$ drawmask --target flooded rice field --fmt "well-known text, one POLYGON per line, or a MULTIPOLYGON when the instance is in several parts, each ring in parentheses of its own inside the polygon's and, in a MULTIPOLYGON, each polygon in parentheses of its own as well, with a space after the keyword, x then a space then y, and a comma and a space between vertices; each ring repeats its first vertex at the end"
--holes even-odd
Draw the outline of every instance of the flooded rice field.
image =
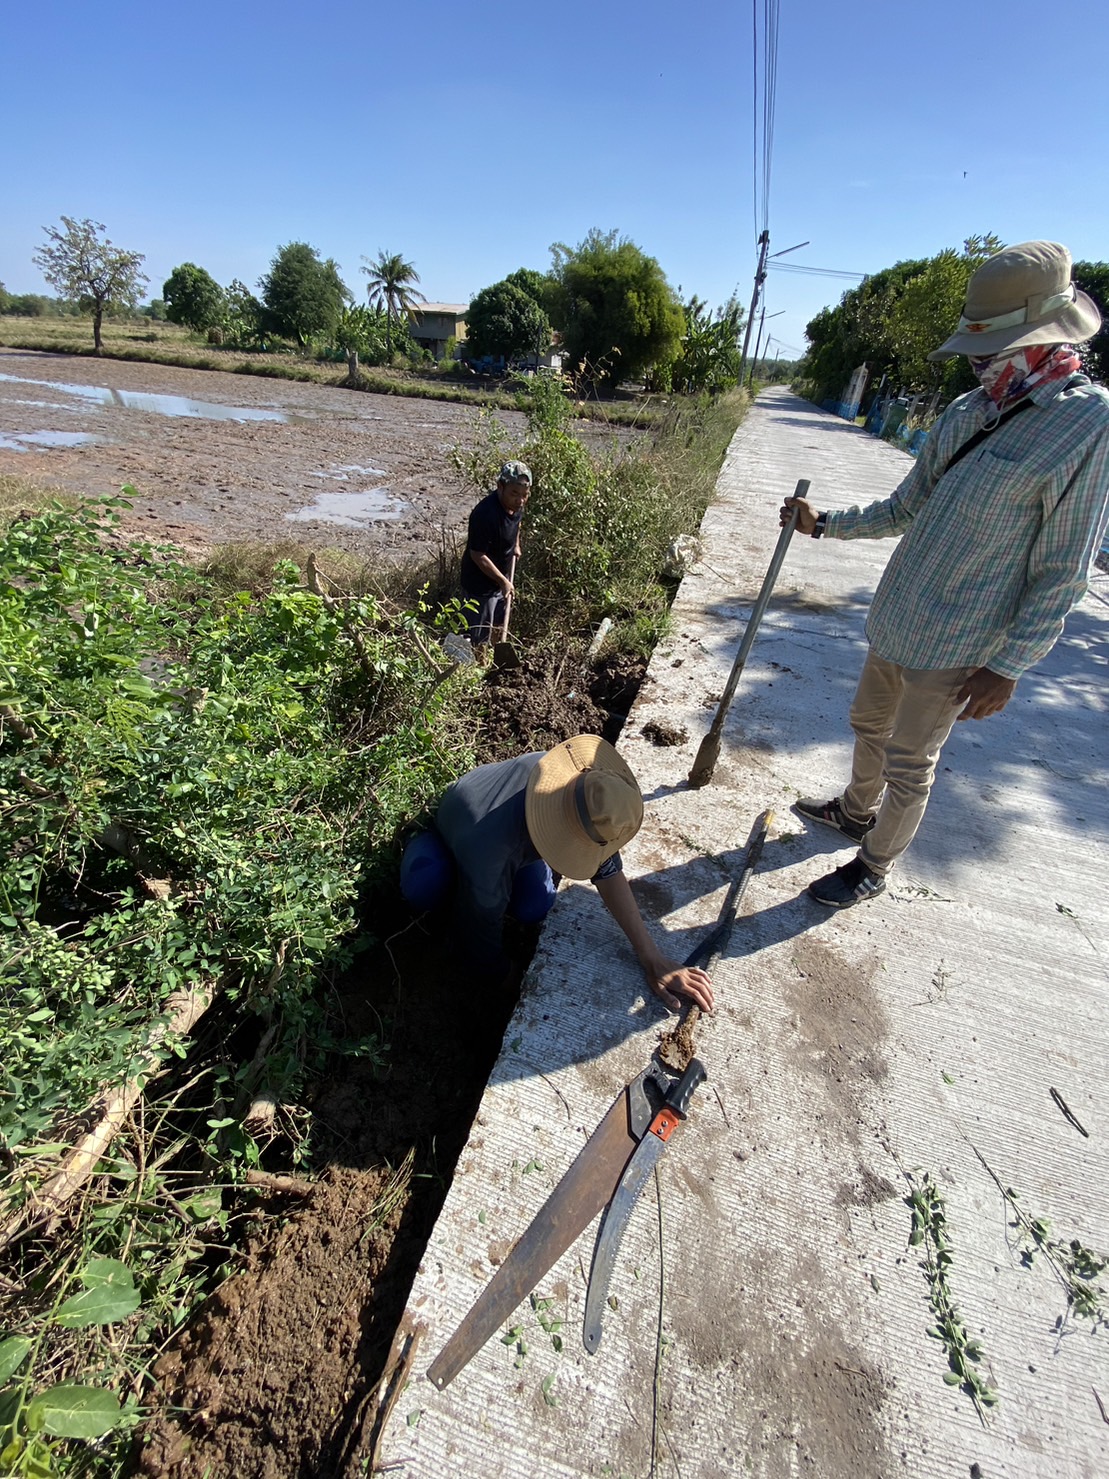
MULTIPOLYGON (((438 549, 443 529, 460 534, 475 496, 451 465, 451 450, 475 442, 477 411, 459 404, 358 393, 340 388, 148 364, 0 349, 0 471, 87 495, 106 494, 130 483, 135 489, 128 527, 154 538, 168 538, 196 552, 230 540, 297 540, 401 559, 438 549)), ((597 448, 628 441, 626 433, 582 422, 579 434, 597 448)), ((496 412, 517 443, 525 436, 524 417, 516 412, 496 412)))

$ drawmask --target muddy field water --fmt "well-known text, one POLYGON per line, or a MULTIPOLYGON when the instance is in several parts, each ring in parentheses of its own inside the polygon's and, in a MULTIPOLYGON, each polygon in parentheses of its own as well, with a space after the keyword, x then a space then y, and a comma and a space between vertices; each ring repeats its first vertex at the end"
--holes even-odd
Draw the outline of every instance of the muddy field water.
MULTIPOLYGON (((476 411, 461 404, 360 393, 340 388, 148 364, 0 349, 0 471, 87 495, 114 492, 126 482, 137 490, 128 524, 149 537, 169 539, 192 551, 231 541, 285 539, 401 559, 438 549, 442 529, 461 531, 475 496, 451 466, 450 449, 474 442, 476 411)), ((577 433, 595 448, 628 443, 628 432, 582 422, 577 433)), ((514 440, 522 440, 526 423, 518 412, 495 412, 514 440)))

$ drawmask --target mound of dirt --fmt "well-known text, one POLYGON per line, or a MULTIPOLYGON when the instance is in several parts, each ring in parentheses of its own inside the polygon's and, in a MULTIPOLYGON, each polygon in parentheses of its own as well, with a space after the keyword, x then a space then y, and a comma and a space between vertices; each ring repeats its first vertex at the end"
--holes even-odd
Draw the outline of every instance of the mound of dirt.
POLYGON ((486 712, 481 735, 481 747, 487 760, 496 761, 527 752, 547 749, 576 733, 602 733, 606 716, 592 701, 584 689, 581 669, 549 671, 544 663, 524 660, 518 668, 490 669, 485 686, 486 712))

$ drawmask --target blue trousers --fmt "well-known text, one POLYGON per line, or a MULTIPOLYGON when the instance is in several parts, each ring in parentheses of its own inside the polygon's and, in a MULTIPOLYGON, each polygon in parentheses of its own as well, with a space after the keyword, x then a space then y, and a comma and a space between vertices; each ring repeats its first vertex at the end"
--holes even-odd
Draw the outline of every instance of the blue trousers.
MULTIPOLYGON (((429 830, 411 839, 404 849, 400 871, 400 886, 403 897, 414 908, 422 912, 437 907, 446 901, 455 885, 458 864, 437 831, 429 830)), ((550 867, 541 858, 517 870, 507 912, 522 923, 536 923, 544 919, 553 905, 557 890, 550 867)))

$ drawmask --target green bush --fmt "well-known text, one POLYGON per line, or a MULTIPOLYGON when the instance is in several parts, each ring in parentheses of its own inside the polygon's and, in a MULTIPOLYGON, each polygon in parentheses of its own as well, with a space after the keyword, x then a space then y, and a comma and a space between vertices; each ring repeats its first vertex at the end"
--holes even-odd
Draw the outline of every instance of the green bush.
POLYGON ((469 450, 454 453, 455 465, 476 490, 487 491, 504 459, 518 455, 530 465, 534 481, 524 520, 524 562, 515 611, 516 631, 536 637, 557 633, 571 639, 608 614, 634 629, 633 645, 642 651, 666 611, 671 590, 662 574, 666 551, 676 535, 695 530, 712 493, 724 451, 747 402, 741 391, 716 399, 706 396, 676 404, 651 442, 596 457, 568 430, 569 407, 557 376, 535 376, 519 394, 521 406, 528 395, 528 439, 518 448, 500 419, 487 411, 477 417, 469 450))
MULTIPOLYGON (((121 1472, 136 1403, 118 1399, 200 1301, 229 1244, 230 1188, 261 1158, 243 1116, 261 1082, 282 1106, 295 1100, 301 1074, 336 1044, 323 1031, 320 974, 344 966, 355 948, 360 904, 382 870, 394 874, 396 836, 473 758, 469 740, 479 668, 446 666, 421 609, 389 616, 366 594, 330 603, 312 592, 287 558, 268 571, 224 560, 210 577, 183 566, 171 549, 114 543, 125 501, 113 499, 18 516, 0 543, 0 1221, 34 1209, 34 1192, 66 1143, 97 1120, 100 1095, 139 1073, 148 1084, 144 1111, 99 1158, 94 1190, 69 1204, 64 1237, 28 1239, 7 1251, 14 1280, 0 1279, 0 1448, 14 1474, 121 1472), (160 1035, 163 1014, 187 992, 220 996, 206 1053, 160 1035), (261 1058, 243 1064, 222 1047, 250 1015, 269 1025, 261 1058), (70 1336, 97 1323, 114 1325, 110 1344, 70 1336), (188 1058, 187 1071, 151 1084, 176 1056, 188 1058), (70 1451, 81 1439, 97 1439, 96 1453, 70 1451)), ((385 1060, 386 1045, 371 1035, 356 1050, 385 1060)), ((331 574, 366 585, 336 561, 331 574)), ((294 1131, 294 1164, 309 1147, 294 1131)), ((446 606, 441 624, 457 623, 457 607, 446 606)))
POLYGON ((160 1003, 173 991, 217 984, 239 1010, 263 1011, 295 1038, 310 1014, 318 970, 343 961, 354 924, 353 902, 382 847, 471 758, 457 707, 468 682, 463 672, 442 683, 412 614, 386 622, 369 596, 330 607, 304 587, 294 564, 280 565, 270 591, 198 599, 197 576, 161 550, 132 546, 124 556, 103 547, 100 536, 118 523, 120 503, 111 500, 18 521, 0 545, 0 816, 0 1138, 9 1153, 45 1135, 64 1108, 79 1112, 96 1085, 124 1072, 160 1003), (59 935, 57 900, 66 897, 69 925, 59 935), (171 884, 150 898, 148 878, 171 884), (33 1034, 21 1024, 34 1012, 33 1034))

